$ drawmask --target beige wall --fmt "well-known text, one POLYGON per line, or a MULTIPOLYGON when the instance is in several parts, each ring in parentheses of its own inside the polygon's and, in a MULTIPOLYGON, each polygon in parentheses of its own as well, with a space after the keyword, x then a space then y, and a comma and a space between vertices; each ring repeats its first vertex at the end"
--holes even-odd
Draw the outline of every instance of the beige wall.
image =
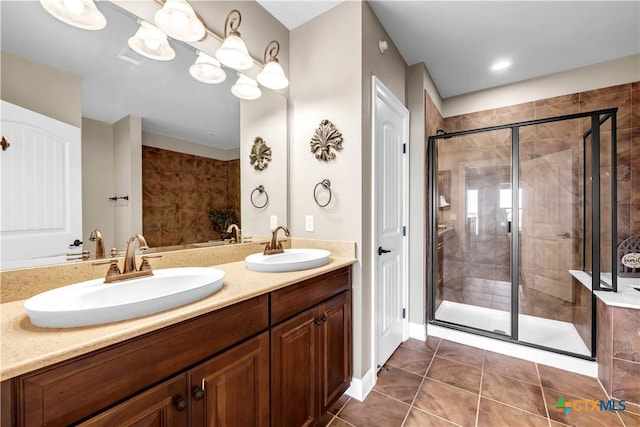
POLYGON ((84 247, 94 253, 95 245, 87 240, 92 229, 98 228, 102 232, 106 250, 115 246, 115 224, 114 209, 115 203, 108 198, 115 196, 114 177, 114 147, 113 142, 114 136, 113 125, 88 118, 83 118, 82 123, 82 197, 83 231, 84 247))
POLYGON ((371 77, 375 75, 388 87, 401 102, 405 103, 405 80, 406 64, 366 2, 345 2, 313 20, 293 29, 290 36, 291 75, 290 106, 290 224, 293 235, 301 238, 355 240, 359 262, 354 267, 353 298, 354 362, 354 378, 359 379, 373 372, 371 290, 371 193, 372 189, 371 168, 371 77), (309 141, 322 119, 329 119, 344 136, 343 149, 330 162, 320 162, 310 153, 309 141), (327 208, 318 207, 313 198, 314 186, 324 179, 331 180, 332 200, 327 208), (314 216, 314 232, 305 232, 305 218, 308 214, 314 216), (387 40, 390 48, 382 55, 378 49, 378 40, 387 40), (327 55, 329 46, 331 54, 327 55))
MULTIPOLYGON (((362 127, 362 49, 362 4, 358 2, 345 2, 320 16, 292 30, 290 34, 290 129, 289 194, 289 224, 292 235, 299 238, 349 240, 356 242, 357 258, 362 259, 362 127), (311 153, 309 144, 315 130, 323 119, 331 120, 344 137, 343 150, 337 153, 336 159, 322 163, 311 153), (324 209, 317 206, 313 197, 314 186, 324 179, 330 179, 333 197, 329 206, 324 209), (305 232, 305 215, 314 215, 314 232, 305 232)), ((363 328, 363 322, 369 329, 368 320, 363 318, 363 289, 361 263, 353 266, 354 378, 360 378, 369 368, 371 358, 369 349, 363 348, 363 328)))
POLYGON ((81 127, 82 117, 82 83, 81 78, 73 74, 49 67, 43 64, 27 60, 2 50, 0 61, 0 97, 4 100, 77 127, 81 127))
MULTIPOLYGON (((288 212, 288 123, 287 98, 264 88, 262 97, 257 101, 241 101, 240 163, 241 183, 241 220, 243 232, 247 236, 260 235, 264 236, 271 234, 270 219, 272 215, 276 215, 278 225, 289 225, 288 212), (265 170, 258 171, 250 163, 249 158, 254 141, 259 135, 271 149, 272 159, 265 170), (269 198, 268 204, 263 208, 256 208, 251 203, 252 192, 260 185, 264 186, 269 198)), ((253 195, 255 203, 261 207, 265 200, 257 190, 253 195)))
POLYGON ((141 166, 142 162, 141 137, 141 117, 130 115, 114 123, 114 167, 119 171, 115 176, 115 196, 129 196, 129 200, 115 200, 115 247, 123 248, 130 236, 134 233, 142 233, 142 177, 141 166))

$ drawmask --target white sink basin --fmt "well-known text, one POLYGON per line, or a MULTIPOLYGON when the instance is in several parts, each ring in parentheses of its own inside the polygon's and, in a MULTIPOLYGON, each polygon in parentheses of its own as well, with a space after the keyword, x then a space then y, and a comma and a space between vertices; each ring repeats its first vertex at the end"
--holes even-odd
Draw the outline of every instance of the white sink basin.
POLYGON ((219 269, 188 267, 155 270, 152 276, 105 284, 103 278, 78 283, 44 292, 27 299, 23 305, 34 326, 52 328, 62 328, 92 325, 118 321, 147 315, 199 300, 217 291, 222 287, 225 273, 219 269))
POLYGON ((247 265, 250 270, 264 272, 283 272, 304 270, 321 266, 329 263, 330 251, 319 249, 285 249, 283 254, 266 255, 259 253, 250 255, 245 258, 247 265))

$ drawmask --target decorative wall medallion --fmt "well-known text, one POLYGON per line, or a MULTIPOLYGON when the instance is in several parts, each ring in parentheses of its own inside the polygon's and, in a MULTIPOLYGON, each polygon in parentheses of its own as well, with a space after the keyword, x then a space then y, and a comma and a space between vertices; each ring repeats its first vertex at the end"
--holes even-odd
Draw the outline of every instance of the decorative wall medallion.
POLYGON ((330 150, 341 151, 343 139, 342 135, 333 124, 328 120, 326 119, 321 121, 319 126, 315 131, 310 143, 312 152, 318 160, 324 161, 328 161, 335 158, 336 154, 330 150))
POLYGON ((261 171, 267 168, 268 164, 271 160, 272 153, 270 148, 262 138, 258 136, 255 138, 254 143, 251 149, 250 156, 250 163, 254 168, 256 170, 261 171))

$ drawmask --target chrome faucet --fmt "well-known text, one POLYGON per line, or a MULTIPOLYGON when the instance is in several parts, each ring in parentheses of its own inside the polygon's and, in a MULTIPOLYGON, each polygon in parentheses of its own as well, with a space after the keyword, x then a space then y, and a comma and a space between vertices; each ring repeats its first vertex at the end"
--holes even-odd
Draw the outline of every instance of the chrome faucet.
POLYGON ((122 275, 138 271, 135 264, 135 258, 136 254, 135 247, 136 242, 138 242, 140 250, 149 249, 145 238, 141 234, 137 233, 132 235, 129 239, 127 243, 123 268, 122 275))
POLYGON ((227 233, 231 233, 231 238, 230 242, 233 243, 242 243, 241 229, 236 225, 238 224, 232 224, 227 228, 227 233))
POLYGON ((281 242, 277 240, 277 235, 279 230, 283 230, 286 236, 290 236, 290 232, 286 226, 277 226, 273 231, 271 241, 267 244, 263 253, 265 255, 270 255, 274 254, 283 253, 284 251, 283 247, 281 242))
POLYGON ((95 259, 105 259, 105 248, 103 238, 101 233, 99 229, 95 229, 90 233, 89 240, 95 242, 96 246, 95 259))

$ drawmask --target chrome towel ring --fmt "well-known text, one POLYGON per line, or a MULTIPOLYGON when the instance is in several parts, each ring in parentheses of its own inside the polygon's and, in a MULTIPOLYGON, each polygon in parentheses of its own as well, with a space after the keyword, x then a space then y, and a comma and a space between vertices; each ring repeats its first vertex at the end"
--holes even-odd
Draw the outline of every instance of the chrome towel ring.
POLYGON ((329 180, 327 179, 323 179, 322 181, 315 185, 313 193, 314 199, 317 205, 321 207, 325 207, 328 206, 331 201, 332 195, 331 188, 331 184, 329 180), (326 203, 322 204, 318 201, 317 195, 319 186, 320 186, 329 192, 329 197, 326 203))
POLYGON ((261 209, 267 206, 269 201, 269 197, 263 185, 259 185, 252 191, 250 197, 251 203, 255 208, 260 209, 261 209), (265 198, 265 200, 263 204, 262 205, 258 205, 254 200, 254 196, 257 191, 258 193, 257 197, 258 197, 263 194, 264 194, 265 198))

